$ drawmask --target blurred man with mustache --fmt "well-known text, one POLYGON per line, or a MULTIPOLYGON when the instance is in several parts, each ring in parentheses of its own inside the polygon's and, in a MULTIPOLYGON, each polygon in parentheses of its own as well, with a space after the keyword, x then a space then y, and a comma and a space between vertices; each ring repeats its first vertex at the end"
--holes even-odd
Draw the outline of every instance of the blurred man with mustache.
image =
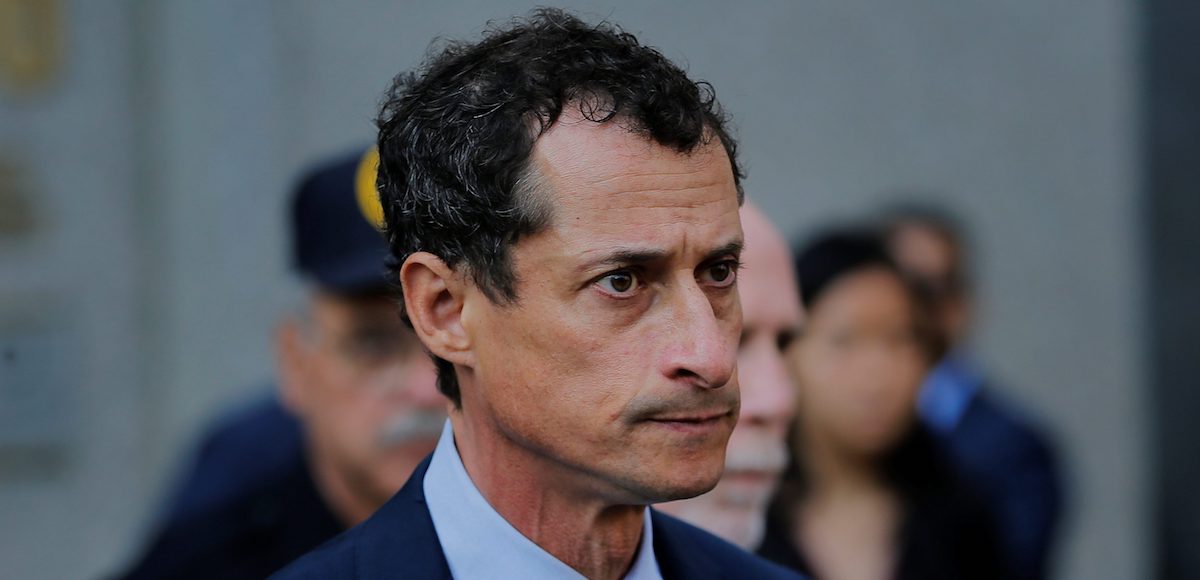
POLYGON ((696 498, 663 504, 656 507, 711 532, 747 550, 756 549, 763 537, 767 507, 788 461, 786 440, 788 425, 794 414, 795 388, 788 373, 783 352, 799 332, 802 318, 790 249, 778 230, 756 206, 748 203, 741 211, 746 247, 742 255, 743 269, 739 274, 738 283, 743 315, 743 327, 738 346, 738 379, 741 392, 741 411, 726 453, 726 465, 721 480, 713 490, 696 498))
POLYGON ((444 398, 436 391, 434 368, 413 333, 402 323, 384 275, 385 242, 377 228, 382 215, 374 185, 377 156, 373 148, 326 164, 303 178, 292 201, 291 228, 294 266, 310 286, 303 303, 282 321, 276 334, 279 393, 221 422, 204 441, 193 468, 174 497, 155 538, 139 563, 127 573, 129 578, 263 578, 309 550, 368 517, 403 485, 419 462, 433 449, 446 417, 444 398))

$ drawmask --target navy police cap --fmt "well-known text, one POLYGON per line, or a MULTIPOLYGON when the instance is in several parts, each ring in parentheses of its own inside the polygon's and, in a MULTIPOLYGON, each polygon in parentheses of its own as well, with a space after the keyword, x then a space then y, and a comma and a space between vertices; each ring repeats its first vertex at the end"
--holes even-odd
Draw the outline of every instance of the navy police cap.
POLYGON ((383 291, 389 287, 385 266, 388 250, 382 231, 383 217, 375 185, 378 156, 376 149, 372 148, 321 164, 303 177, 294 193, 291 208, 292 265, 300 274, 326 290, 345 293, 383 291))

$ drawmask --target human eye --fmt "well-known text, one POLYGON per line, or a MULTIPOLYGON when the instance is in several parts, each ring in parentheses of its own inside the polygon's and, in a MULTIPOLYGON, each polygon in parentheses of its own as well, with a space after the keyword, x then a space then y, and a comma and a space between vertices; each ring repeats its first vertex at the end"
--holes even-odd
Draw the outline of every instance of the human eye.
POLYGON ((701 281, 710 286, 718 288, 724 288, 732 286, 736 282, 737 276, 737 271, 741 264, 735 259, 726 259, 707 266, 702 270, 701 277, 701 281))
POLYGON ((404 351, 404 337, 399 333, 376 329, 366 329, 354 333, 343 342, 343 350, 348 357, 362 364, 373 365, 389 360, 404 351))
POLYGON ((634 272, 627 270, 619 270, 603 275, 594 282, 604 293, 617 298, 625 298, 633 296, 641 286, 641 282, 638 277, 634 272))
POLYGON ((857 342, 857 337, 851 332, 843 330, 837 330, 830 333, 828 337, 828 341, 832 347, 839 349, 847 350, 853 348, 857 342))
POLYGON ((788 329, 790 330, 785 330, 776 335, 776 347, 781 352, 785 351, 795 342, 798 337, 798 330, 788 329))

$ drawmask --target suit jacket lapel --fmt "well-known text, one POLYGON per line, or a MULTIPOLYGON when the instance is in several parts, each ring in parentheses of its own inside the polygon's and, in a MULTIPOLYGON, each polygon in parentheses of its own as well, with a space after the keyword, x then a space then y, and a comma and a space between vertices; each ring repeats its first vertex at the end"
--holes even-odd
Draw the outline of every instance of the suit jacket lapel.
POLYGON ((689 541, 690 531, 681 523, 672 517, 652 509, 651 521, 654 531, 654 547, 656 559, 664 580, 680 579, 701 580, 719 577, 719 568, 706 552, 697 549, 694 543, 689 541))

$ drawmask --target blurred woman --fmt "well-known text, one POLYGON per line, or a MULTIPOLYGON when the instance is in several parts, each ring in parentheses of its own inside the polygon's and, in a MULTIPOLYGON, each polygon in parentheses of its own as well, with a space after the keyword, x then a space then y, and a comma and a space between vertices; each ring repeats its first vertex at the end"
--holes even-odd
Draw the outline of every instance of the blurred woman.
POLYGON ((773 506, 761 555, 824 580, 947 579, 1003 578, 993 528, 969 490, 956 480, 932 439, 915 420, 915 399, 921 381, 940 350, 927 331, 920 299, 888 258, 879 240, 870 234, 845 231, 824 236, 802 250, 796 262, 802 301, 807 311, 806 328, 787 353, 799 391, 797 419, 790 438, 793 462, 773 506))

